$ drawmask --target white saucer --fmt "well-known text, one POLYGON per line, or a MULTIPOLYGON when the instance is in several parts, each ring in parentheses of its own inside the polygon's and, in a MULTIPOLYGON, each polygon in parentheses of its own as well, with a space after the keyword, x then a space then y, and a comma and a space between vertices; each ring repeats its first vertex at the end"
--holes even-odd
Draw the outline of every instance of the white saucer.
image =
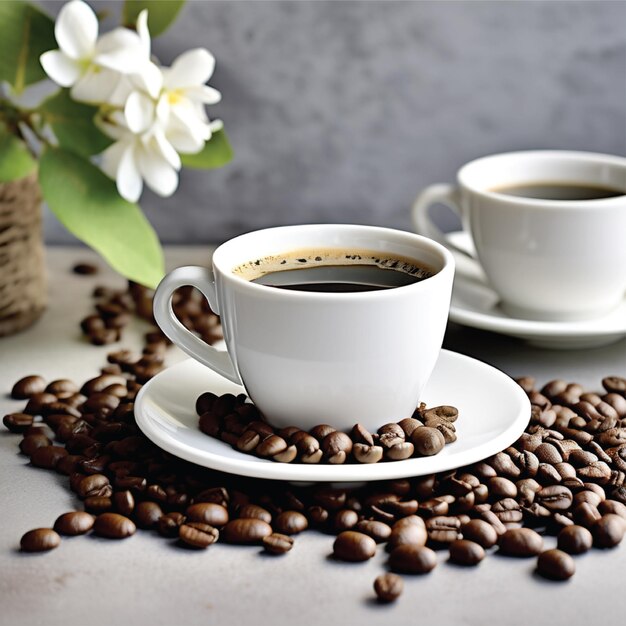
MULTIPOLYGON (((476 262, 453 250, 457 265, 449 317, 451 321, 471 327, 508 335, 526 340, 539 347, 557 349, 575 349, 597 347, 611 343, 626 336, 626 295, 618 308, 602 317, 591 320, 568 322, 547 322, 512 318, 502 311, 498 304, 499 297, 487 284, 483 273, 476 262)), ((472 250, 469 236, 463 232, 448 233, 449 241, 457 247, 468 251, 472 250)))
POLYGON ((195 412, 195 399, 206 390, 218 394, 244 392, 243 388, 234 384, 195 361, 190 359, 164 370, 143 386, 135 401, 135 412, 137 423, 146 436, 163 449, 181 458, 213 469, 249 477, 294 481, 355 482, 401 478, 428 474, 452 469, 478 461, 496 453, 510 445, 522 434, 530 416, 530 403, 522 389, 504 373, 478 360, 443 349, 422 399, 429 406, 451 404, 459 408, 459 417, 456 423, 458 440, 445 446, 444 450, 436 456, 373 464, 327 465, 283 464, 242 453, 223 442, 203 434, 198 428, 198 417, 195 412))

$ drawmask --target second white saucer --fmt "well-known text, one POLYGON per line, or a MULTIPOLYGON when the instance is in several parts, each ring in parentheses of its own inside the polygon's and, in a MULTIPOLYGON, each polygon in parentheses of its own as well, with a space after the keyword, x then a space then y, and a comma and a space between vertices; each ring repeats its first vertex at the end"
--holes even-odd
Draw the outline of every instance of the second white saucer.
MULTIPOLYGON (((475 261, 458 253, 453 251, 457 264, 449 317, 451 321, 467 326, 490 331, 523 339, 538 347, 555 349, 576 349, 596 347, 612 343, 626 336, 626 294, 619 307, 604 316, 590 320, 563 322, 529 320, 510 317, 499 308, 497 295, 486 283, 483 272, 475 261)), ((464 232, 455 232, 447 234, 451 243, 458 248, 468 251, 472 250, 470 237, 464 232)))
POLYGON ((509 377, 500 371, 478 360, 443 349, 422 399, 429 406, 451 404, 459 408, 459 417, 456 423, 458 440, 448 445, 436 456, 373 464, 315 465, 278 463, 239 452, 223 442, 208 436, 200 431, 194 407, 196 398, 206 390, 217 394, 245 392, 243 388, 234 384, 191 359, 168 368, 144 385, 135 401, 135 413, 138 425, 147 437, 164 450, 191 462, 225 472, 251 477, 291 481, 352 482, 392 479, 423 475, 452 469, 481 460, 509 446, 521 435, 530 418, 530 404, 523 390, 509 377))

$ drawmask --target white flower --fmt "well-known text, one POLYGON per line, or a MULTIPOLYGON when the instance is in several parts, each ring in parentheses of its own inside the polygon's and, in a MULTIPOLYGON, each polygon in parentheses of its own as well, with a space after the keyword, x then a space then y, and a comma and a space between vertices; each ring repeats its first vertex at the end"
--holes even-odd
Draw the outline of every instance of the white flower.
POLYGON ((136 202, 140 196, 143 189, 143 180, 156 193, 164 197, 172 195, 178 186, 178 171, 182 165, 178 154, 167 140, 160 125, 155 124, 142 134, 132 132, 125 124, 123 117, 120 113, 115 113, 111 116, 113 124, 106 124, 105 129, 108 134, 118 140, 102 153, 101 169, 111 178, 116 180, 117 189, 121 196, 131 202, 136 202))
POLYGON ((115 92, 122 75, 139 73, 149 60, 149 48, 147 55, 145 43, 137 33, 125 28, 118 28, 98 38, 98 20, 92 9, 81 0, 72 0, 61 9, 55 25, 55 36, 60 49, 43 53, 39 59, 45 71, 52 80, 63 87, 71 87, 70 94, 74 100, 94 103, 107 102, 115 92))
POLYGON ((143 132, 156 122, 160 123, 168 140, 179 153, 198 153, 204 146, 205 142, 211 138, 213 132, 221 127, 221 122, 210 122, 204 109, 204 105, 218 103, 221 98, 220 92, 205 84, 212 75, 215 64, 214 58, 206 49, 198 48, 187 52, 179 56, 170 68, 161 68, 161 86, 156 75, 145 73, 140 76, 144 82, 144 88, 133 91, 128 97, 124 110, 127 126, 135 132, 143 132))

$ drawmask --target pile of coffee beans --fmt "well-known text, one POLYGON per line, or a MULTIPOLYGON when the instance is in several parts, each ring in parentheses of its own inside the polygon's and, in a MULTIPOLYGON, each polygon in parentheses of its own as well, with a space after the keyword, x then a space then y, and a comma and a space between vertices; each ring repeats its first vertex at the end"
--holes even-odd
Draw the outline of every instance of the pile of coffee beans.
POLYGON ((348 435, 327 424, 319 424, 307 432, 295 426, 279 429, 272 427, 253 404, 247 401, 245 394, 237 396, 230 394, 217 395, 206 391, 197 398, 196 403, 200 430, 209 436, 221 439, 239 451, 278 462, 287 463, 297 462, 311 464, 323 462, 331 464, 342 464, 347 462, 370 463, 404 460, 413 457, 437 455, 447 444, 457 440, 455 424, 459 411, 453 406, 444 405, 428 408, 422 403, 411 417, 381 426, 376 433, 371 433, 362 425, 357 423, 348 435))
MULTIPOLYGON (((153 291, 129 280, 127 290, 112 289, 105 286, 97 286, 92 293, 96 302, 95 311, 81 321, 81 329, 89 341, 95 345, 106 345, 119 341, 122 337, 122 331, 129 323, 133 314, 154 324, 152 309, 153 291)), ((185 327, 195 333, 209 344, 223 338, 219 317, 212 312, 207 300, 194 287, 182 287, 175 292, 172 301, 174 313, 185 327)), ((88 273, 81 270, 82 274, 88 273)))
MULTIPOLYGON (((370 483, 365 488, 349 490, 323 485, 296 488, 289 484, 227 475, 183 461, 154 446, 137 428, 133 410, 134 399, 141 386, 162 368, 167 342, 158 330, 147 333, 142 356, 122 350, 111 353, 100 375, 80 385, 64 378, 49 382, 34 374, 15 383, 11 397, 27 401, 22 411, 4 416, 4 426, 22 436, 18 447, 34 466, 67 476, 69 487, 77 496, 77 509, 61 515, 47 527, 28 531, 20 541, 24 552, 45 552, 60 546, 61 537, 92 534, 121 541, 141 530, 158 534, 185 547, 203 551, 217 542, 263 546, 268 555, 285 555, 294 547, 294 536, 311 529, 337 536, 329 549, 339 561, 357 562, 369 559, 386 544, 389 570, 374 581, 374 592, 381 602, 392 602, 402 594, 402 575, 426 575, 439 565, 443 552, 451 563, 474 568, 489 554, 536 559, 537 572, 548 579, 565 580, 575 574, 575 556, 591 549, 612 549, 621 542, 626 531, 626 378, 611 376, 602 379, 603 392, 587 394, 579 384, 554 379, 538 390, 532 378, 517 379, 531 401, 532 410, 526 431, 512 446, 483 461, 452 471, 409 479, 370 483), (546 549, 545 542, 556 536, 556 548, 546 549)), ((219 417, 225 421, 232 409, 248 405, 243 398, 223 400, 204 395, 199 413, 215 412, 219 402, 233 404, 219 417)), ((315 432, 322 455, 332 456, 320 446, 328 433, 315 432)), ((189 320, 199 319, 197 311, 188 313, 189 320)), ((185 322, 182 305, 177 311, 185 322)), ((387 434, 379 431, 377 443, 387 434)), ((179 304, 189 299, 181 294, 179 304)))

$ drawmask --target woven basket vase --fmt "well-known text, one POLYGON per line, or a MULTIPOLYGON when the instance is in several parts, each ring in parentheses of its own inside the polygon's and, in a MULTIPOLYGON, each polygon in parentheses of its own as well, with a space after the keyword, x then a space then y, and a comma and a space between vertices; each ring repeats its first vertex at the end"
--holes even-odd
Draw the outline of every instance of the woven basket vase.
POLYGON ((8 335, 19 331, 33 324, 44 311, 46 302, 46 285, 41 220, 41 196, 35 173, 22 179, 0 184, 0 336, 8 335))

